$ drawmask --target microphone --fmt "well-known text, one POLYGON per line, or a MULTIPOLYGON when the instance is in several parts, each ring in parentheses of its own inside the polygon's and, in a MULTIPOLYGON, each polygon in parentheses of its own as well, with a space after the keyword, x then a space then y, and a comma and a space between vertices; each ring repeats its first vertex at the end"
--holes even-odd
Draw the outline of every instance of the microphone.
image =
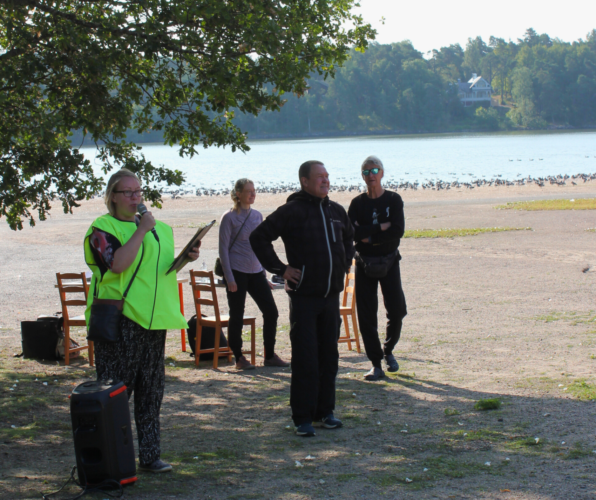
MULTIPOLYGON (((142 203, 137 206, 137 209, 141 217, 147 212, 147 207, 143 204, 142 203)), ((151 229, 151 231, 157 242, 159 242, 159 238, 155 229, 155 227, 151 229)))

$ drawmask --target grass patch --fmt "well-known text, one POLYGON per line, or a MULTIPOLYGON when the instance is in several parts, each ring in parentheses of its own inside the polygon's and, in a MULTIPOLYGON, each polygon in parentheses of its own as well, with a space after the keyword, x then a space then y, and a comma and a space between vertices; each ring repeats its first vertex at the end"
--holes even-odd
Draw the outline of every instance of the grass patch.
POLYGON ((443 413, 447 416, 452 416, 459 415, 460 413, 458 410, 450 408, 446 408, 443 413))
POLYGON ((433 229, 409 230, 405 231, 403 238, 450 238, 466 236, 473 236, 484 233, 490 233, 512 231, 516 231, 533 230, 529 227, 520 228, 514 227, 493 227, 491 228, 455 228, 433 229))
POLYGON ((455 433, 455 436, 462 438, 468 441, 485 441, 493 443, 501 442, 507 439, 507 435, 501 431, 497 431, 487 428, 484 429, 472 430, 467 431, 459 430, 455 433))
POLYGON ((359 474, 351 473, 341 473, 336 476, 336 480, 339 482, 344 482, 352 480, 359 478, 359 474))
POLYGON ((476 402, 474 406, 475 410, 495 410, 501 408, 501 401, 495 397, 491 399, 482 399, 476 402))
POLYGON ((509 441, 504 443, 506 448, 513 451, 544 451, 544 444, 546 444, 547 440, 536 437, 526 436, 522 437, 514 438, 509 441))
POLYGON ((512 202, 494 207, 497 209, 508 209, 532 211, 545 210, 591 210, 596 209, 596 198, 589 198, 587 199, 567 199, 541 200, 522 202, 512 202))
POLYGON ((596 400, 596 384, 591 384, 582 379, 581 379, 574 382, 568 386, 568 392, 579 399, 584 400, 596 400))
POLYGON ((578 312, 574 311, 568 312, 562 312, 552 311, 545 315, 537 316, 533 319, 537 321, 543 321, 547 323, 563 320, 568 321, 574 326, 581 324, 596 323, 596 315, 592 309, 588 312, 578 312))
POLYGON ((424 460, 423 464, 425 468, 428 468, 428 479, 439 479, 439 477, 460 478, 470 475, 486 472, 493 473, 498 473, 495 469, 480 462, 475 462, 459 460, 453 458, 437 457, 424 460))
POLYGON ((584 458, 592 455, 592 451, 586 448, 582 443, 578 442, 563 456, 564 459, 569 460, 584 458))

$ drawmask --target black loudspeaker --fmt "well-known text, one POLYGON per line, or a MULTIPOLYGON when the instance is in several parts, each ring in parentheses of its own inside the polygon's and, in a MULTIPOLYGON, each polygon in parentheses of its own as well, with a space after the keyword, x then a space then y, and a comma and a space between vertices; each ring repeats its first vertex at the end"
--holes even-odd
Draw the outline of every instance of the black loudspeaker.
MULTIPOLYGON (((204 326, 202 327, 201 340, 201 349, 213 349, 215 344, 215 327, 204 326)), ((196 315, 194 315, 188 322, 189 327, 187 331, 188 333, 188 341, 192 352, 191 356, 195 356, 196 334, 196 315)), ((227 339, 222 329, 220 332, 220 349, 228 347, 227 339)), ((200 355, 200 361, 213 360, 213 353, 204 353, 200 355)), ((203 317, 207 317, 204 314, 203 317)))
POLYGON ((21 322, 22 347, 24 357, 46 360, 57 360, 56 349, 58 341, 61 335, 61 318, 55 317, 40 318, 36 321, 25 321, 21 322))
POLYGON ((137 481, 131 421, 126 386, 121 382, 101 380, 82 383, 74 389, 70 398, 70 406, 78 474, 81 485, 96 485, 106 480, 114 480, 123 485, 137 481))

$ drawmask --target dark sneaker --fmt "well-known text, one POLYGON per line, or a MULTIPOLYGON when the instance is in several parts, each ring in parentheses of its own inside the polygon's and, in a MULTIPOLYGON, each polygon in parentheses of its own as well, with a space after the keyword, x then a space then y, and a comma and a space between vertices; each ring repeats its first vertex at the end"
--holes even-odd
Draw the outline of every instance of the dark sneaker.
POLYGON ((251 370, 255 369, 255 366, 250 363, 246 358, 245 356, 241 356, 237 361, 235 367, 238 370, 251 370))
POLYGON ((264 360, 264 366, 271 367, 289 367, 290 363, 285 361, 282 359, 276 354, 274 354, 272 358, 264 360))
POLYGON ((399 369, 399 365, 395 358, 393 354, 390 354, 385 356, 385 360, 387 364, 388 368, 387 369, 388 372, 397 372, 399 369))
POLYGON ((166 463, 159 459, 148 465, 139 464, 139 470, 155 473, 158 473, 172 471, 172 466, 166 463))
POLYGON ((332 413, 320 420, 315 421, 315 425, 329 429, 334 429, 340 428, 344 425, 340 420, 334 417, 332 413))
POLYGON ((381 368, 373 367, 364 377, 365 380, 373 381, 377 381, 385 377, 384 371, 381 368))
POLYGON ((295 434, 299 436, 306 437, 311 437, 316 436, 314 426, 310 423, 305 423, 295 427, 295 434))

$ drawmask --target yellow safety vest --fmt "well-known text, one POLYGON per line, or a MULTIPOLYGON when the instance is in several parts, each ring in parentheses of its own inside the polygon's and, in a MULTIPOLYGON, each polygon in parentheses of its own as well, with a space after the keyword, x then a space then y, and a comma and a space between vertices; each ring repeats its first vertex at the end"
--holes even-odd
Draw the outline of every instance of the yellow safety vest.
POLYGON ((143 255, 139 270, 124 302, 123 315, 145 328, 151 330, 176 329, 188 328, 187 323, 180 311, 180 302, 177 284, 176 273, 165 274, 175 259, 173 233, 172 228, 163 222, 157 221, 155 226, 160 242, 156 240, 153 234, 149 232, 144 237, 143 244, 134 261, 126 270, 118 274, 109 270, 102 276, 91 248, 89 240, 94 228, 107 232, 117 238, 123 246, 131 238, 138 226, 133 222, 121 221, 108 214, 96 219, 86 233, 84 244, 86 262, 93 274, 90 286, 85 316, 88 326, 91 306, 94 296, 103 299, 121 299, 143 255))

